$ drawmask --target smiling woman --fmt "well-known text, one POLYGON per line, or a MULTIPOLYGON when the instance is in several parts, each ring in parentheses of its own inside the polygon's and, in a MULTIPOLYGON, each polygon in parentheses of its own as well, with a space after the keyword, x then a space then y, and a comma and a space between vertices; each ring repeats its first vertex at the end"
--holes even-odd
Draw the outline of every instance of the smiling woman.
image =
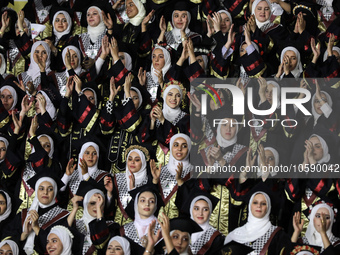
POLYGON ((49 255, 70 255, 72 254, 71 250, 73 243, 73 234, 66 227, 59 225, 54 227, 53 227, 47 237, 47 242, 46 249, 49 255))

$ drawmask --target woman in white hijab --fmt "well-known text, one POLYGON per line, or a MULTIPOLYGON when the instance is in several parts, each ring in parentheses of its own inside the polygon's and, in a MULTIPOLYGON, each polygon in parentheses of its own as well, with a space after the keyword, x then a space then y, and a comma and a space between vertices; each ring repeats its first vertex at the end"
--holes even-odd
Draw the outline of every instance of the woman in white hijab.
MULTIPOLYGON (((0 207, 0 228, 4 230, 5 230, 8 225, 6 225, 10 222, 11 218, 10 217, 12 213, 12 202, 11 198, 5 190, 0 189, 0 202, 1 200, 0 207)), ((1 238, 4 236, 0 235, 0 239, 1 238)))
POLYGON ((281 79, 285 77, 289 77, 291 76, 297 79, 300 77, 303 72, 303 68, 302 66, 300 53, 295 47, 289 46, 290 47, 286 47, 282 50, 280 58, 280 62, 284 64, 280 65, 277 73, 275 77, 279 79, 281 79), (284 66, 288 66, 287 71, 285 70, 284 66))
POLYGON ((59 255, 72 255, 72 251, 73 239, 74 237, 70 230, 63 226, 59 225, 54 227, 53 227, 47 237, 47 242, 46 249, 48 253, 48 254, 59 255))
POLYGON ((270 221, 271 203, 270 197, 264 192, 258 191, 253 194, 250 199, 248 206, 249 210, 247 223, 242 226, 237 228, 228 234, 225 240, 225 245, 233 241, 243 244, 254 249, 253 254, 267 254, 280 254, 280 253, 289 240, 287 240, 287 237, 282 229, 273 225, 272 225, 270 221))
MULTIPOLYGON (((54 14, 52 22, 53 26, 53 33, 55 38, 54 42, 54 46, 57 46, 58 43, 61 38, 66 35, 69 35, 72 29, 72 19, 69 14, 68 12, 61 10, 59 11, 58 11, 54 14)), ((66 41, 65 39, 62 41, 66 41)), ((54 50, 52 49, 51 49, 52 51, 54 50)))
POLYGON ((2 104, 7 111, 10 112, 16 108, 18 100, 18 96, 16 91, 12 86, 6 85, 2 87, 1 87, 0 91, 2 104))
MULTIPOLYGON (((332 207, 328 203, 321 202, 314 206, 309 216, 309 224, 308 224, 305 236, 302 237, 303 244, 319 246, 322 247, 320 255, 325 251, 325 254, 338 254, 340 250, 340 238, 334 236, 332 232, 332 227, 335 220, 334 211, 332 207)), ((299 214, 295 214, 293 218, 294 233, 293 233, 291 241, 296 242, 301 233, 302 227, 304 221, 302 220, 300 224, 299 214)))
POLYGON ((25 91, 29 91, 29 82, 32 82, 35 90, 41 89, 41 75, 48 75, 51 71, 50 67, 51 61, 51 52, 50 48, 46 42, 42 41, 38 41, 33 44, 31 51, 30 61, 30 65, 27 71, 18 75, 18 80, 23 82, 24 86, 28 89, 25 91))
POLYGON ((152 101, 156 101, 158 88, 163 86, 163 84, 160 84, 160 79, 163 83, 167 73, 171 67, 171 56, 168 50, 161 46, 157 45, 156 45, 152 52, 152 60, 151 71, 147 72, 146 75, 146 85, 147 89, 151 96, 152 101), (158 76, 162 75, 161 80, 158 76))
POLYGON ((190 179, 193 169, 193 165, 190 164, 189 160, 189 156, 191 148, 191 141, 188 135, 179 133, 171 137, 170 142, 170 156, 168 164, 162 167, 162 164, 160 164, 160 174, 158 177, 156 174, 158 170, 153 159, 150 163, 151 169, 153 176, 153 184, 159 184, 160 189, 162 198, 165 204, 164 210, 170 218, 174 218, 178 216, 178 209, 175 204, 175 200, 178 188, 186 181, 190 179), (179 177, 179 172, 181 174, 179 177))
MULTIPOLYGON (((74 170, 73 164, 74 160, 72 158, 66 167, 70 170, 65 172, 61 180, 64 184, 60 191, 65 191, 67 186, 68 186, 72 194, 76 194, 81 181, 88 181, 90 177, 93 180, 97 183, 101 183, 100 181, 108 174, 107 172, 99 169, 98 168, 99 155, 100 155, 99 147, 96 143, 92 142, 87 142, 83 144, 83 145, 78 156, 78 169, 74 170), (71 175, 66 175, 67 172, 71 172, 71 175)), ((106 188, 102 185, 102 191, 106 188)))
POLYGON ((134 145, 125 150, 125 154, 127 155, 125 160, 126 164, 125 172, 117 173, 114 175, 114 179, 113 181, 115 190, 117 195, 118 205, 115 218, 115 221, 122 223, 127 221, 128 216, 125 210, 128 204, 132 198, 129 193, 129 191, 147 184, 148 182, 147 166, 149 159, 149 153, 146 148, 136 145, 134 145))
POLYGON ((1 242, 0 243, 0 254, 4 254, 19 255, 19 248, 17 244, 17 243, 12 240, 11 240, 8 239, 1 242))
POLYGON ((118 236, 114 236, 116 237, 111 238, 109 242, 108 241, 108 246, 106 250, 106 255, 108 255, 112 253, 114 250, 117 255, 130 255, 131 253, 130 244, 126 238, 118 236), (119 253, 120 252, 122 253, 119 253))
POLYGON ((223 246, 224 241, 224 237, 214 228, 209 224, 210 217, 216 204, 217 203, 213 204, 212 198, 216 202, 219 200, 207 193, 201 192, 192 192, 196 194, 190 203, 190 218, 196 222, 202 229, 202 231, 195 233, 191 234, 191 242, 190 247, 193 254, 216 254, 217 251, 220 251, 223 246), (205 248, 209 245, 208 249, 205 248))
POLYGON ((317 91, 313 96, 311 102, 312 113, 313 117, 310 118, 313 124, 313 128, 317 123, 324 123, 324 118, 328 119, 332 113, 333 112, 332 105, 333 107, 333 102, 332 98, 329 93, 325 91, 321 91, 317 90, 317 91), (322 117, 322 118, 319 117, 323 116, 322 117))

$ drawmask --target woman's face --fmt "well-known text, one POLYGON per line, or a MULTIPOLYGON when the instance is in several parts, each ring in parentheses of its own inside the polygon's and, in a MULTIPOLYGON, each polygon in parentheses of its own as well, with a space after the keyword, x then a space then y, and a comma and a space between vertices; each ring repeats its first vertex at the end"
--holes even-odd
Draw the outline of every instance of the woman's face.
POLYGON ((265 96, 268 102, 272 105, 273 100, 271 99, 274 97, 272 97, 274 85, 269 83, 268 82, 265 92, 265 96))
MULTIPOLYGON (((79 58, 77 54, 74 50, 70 49, 71 65, 72 68, 75 69, 78 67, 79 63, 79 58)), ((66 56, 65 57, 66 59, 66 56)))
POLYGON ((263 22, 267 21, 270 17, 270 12, 271 14, 270 8, 267 2, 266 1, 262 1, 256 6, 255 11, 255 17, 258 21, 263 22))
POLYGON ((89 146, 85 151, 83 155, 83 158, 87 164, 88 167, 92 167, 96 164, 98 159, 98 155, 96 150, 93 146, 89 146))
MULTIPOLYGON (((323 113, 321 109, 321 105, 322 106, 319 100, 320 99, 315 98, 317 97, 315 96, 313 104, 314 106, 314 108, 317 114, 322 115, 323 113)), ((320 93, 321 95, 322 102, 323 101, 326 103, 328 103, 327 96, 326 97, 325 93, 322 92, 320 93)))
MULTIPOLYGON (((24 20, 23 25, 23 29, 26 34, 28 34, 28 30, 26 22, 24 20)), ((16 23, 15 28, 15 32, 18 37, 20 35, 20 31, 18 26, 16 23)))
POLYGON ((265 152, 265 163, 267 167, 272 166, 270 167, 275 167, 275 158, 273 153, 271 152, 273 151, 267 150, 263 151, 265 152))
POLYGON ((315 227, 317 226, 321 227, 320 228, 322 227, 318 225, 322 224, 321 223, 318 219, 322 218, 322 214, 324 214, 326 222, 326 230, 328 230, 330 226, 331 222, 331 218, 329 212, 327 208, 319 208, 316 213, 314 218, 313 219, 313 223, 315 227))
POLYGON ((66 20, 65 15, 60 13, 56 17, 53 25, 57 32, 63 32, 67 29, 68 25, 67 18, 66 20))
POLYGON ((136 152, 131 152, 127 160, 128 169, 133 173, 136 173, 141 169, 142 165, 142 161, 138 153, 136 152))
POLYGON ((34 53, 37 57, 37 59, 40 59, 45 61, 46 62, 48 57, 46 49, 41 45, 40 45, 35 49, 34 53))
POLYGON ((314 160, 318 161, 322 159, 324 153, 322 145, 318 137, 314 136, 310 138, 309 141, 312 142, 313 146, 313 156, 314 160))
POLYGON ((99 11, 95 8, 90 8, 87 12, 87 22, 89 26, 93 27, 97 27, 101 21, 101 19, 99 11))
POLYGON ((182 29, 183 25, 185 24, 188 19, 187 11, 174 11, 173 15, 173 19, 174 25, 177 29, 182 29))
POLYGON ((1 247, 0 248, 0 255, 13 255, 12 250, 10 246, 11 245, 6 244, 1 247))
POLYGON ((229 32, 231 26, 231 22, 227 14, 222 12, 221 15, 221 22, 220 27, 221 31, 223 34, 229 32))
POLYGON ((254 217, 258 218, 262 218, 266 215, 268 207, 267 206, 267 202, 264 195, 260 194, 257 194, 253 199, 252 203, 251 204, 251 212, 254 217))
POLYGON ((0 160, 4 160, 6 155, 7 149, 5 143, 2 141, 0 141, 0 160))
POLYGON ((175 159, 179 161, 181 161, 187 156, 188 152, 188 146, 187 141, 183 138, 180 137, 176 138, 173 144, 171 150, 172 148, 172 154, 175 159))
POLYGON ((13 106, 14 100, 14 99, 11 93, 8 89, 4 89, 1 93, 1 100, 4 107, 7 111, 13 106))
POLYGON ((171 239, 174 246, 177 252, 180 254, 186 251, 189 245, 190 240, 190 236, 188 232, 183 232, 175 229, 171 236, 171 239))
POLYGON ((245 43, 243 43, 240 49, 240 57, 244 56, 247 52, 246 50, 247 46, 247 44, 245 43))
POLYGON ((83 92, 84 94, 90 102, 94 105, 95 105, 95 97, 93 91, 89 90, 86 90, 83 92))
MULTIPOLYGON (((101 196, 100 194, 95 194, 93 195, 92 195, 87 206, 88 212, 91 216, 96 218, 97 216, 97 207, 96 205, 98 201, 99 196, 101 196)), ((104 210, 104 203, 102 203, 101 207, 100 208, 102 213, 104 210)), ((102 199, 104 202, 104 200, 103 196, 102 199)))
MULTIPOLYGON (((340 62, 340 55, 337 51, 333 50, 332 52, 333 54, 336 58, 339 64, 340 62)), ((0 65, 1 65, 1 64, 0 63, 0 65)))
POLYGON ((7 205, 5 197, 1 194, 0 195, 0 216, 4 214, 5 213, 7 209, 7 205))
POLYGON ((215 101, 218 102, 217 105, 215 103, 213 99, 210 99, 209 105, 211 110, 215 110, 218 109, 223 106, 225 102, 225 98, 223 93, 220 91, 218 91, 218 96, 219 94, 222 104, 221 106, 218 99, 214 94, 215 101))
POLYGON ((63 249, 63 245, 61 241, 57 235, 53 233, 52 233, 48 235, 47 240, 46 249, 49 255, 59 255, 62 253, 63 249))
POLYGON ((125 64, 125 57, 124 52, 119 52, 118 54, 119 58, 122 62, 125 67, 126 67, 125 64))
POLYGON ((196 61, 199 63, 203 70, 205 70, 205 66, 204 63, 205 65, 203 57, 200 55, 198 56, 196 56, 196 61))
POLYGON ((51 149, 51 144, 49 140, 46 136, 43 136, 39 138, 39 141, 41 145, 47 153, 50 153, 51 149))
POLYGON ((156 201, 155 197, 153 193, 148 191, 145 191, 139 195, 138 202, 138 212, 141 218, 141 219, 145 219, 149 218, 152 215, 154 210, 156 206, 156 201))
POLYGON ((135 108, 136 109, 138 109, 139 104, 140 100, 139 102, 139 97, 136 91, 132 90, 130 90, 130 95, 133 101, 135 108))
POLYGON ((160 49, 155 49, 153 52, 152 57, 152 61, 153 67, 157 70, 162 70, 165 64, 165 60, 163 51, 160 49))
POLYGON ((126 0, 126 13, 128 17, 128 18, 132 19, 131 18, 135 17, 138 13, 139 11, 137 7, 134 3, 133 0, 126 0))
POLYGON ((202 224, 209 220, 210 211, 209 208, 209 204, 204 200, 198 200, 194 205, 192 212, 193 217, 194 221, 198 224, 202 224))
POLYGON ((177 88, 173 88, 167 93, 166 98, 166 103, 170 108, 174 109, 178 107, 181 101, 181 96, 179 90, 177 88))
POLYGON ((285 52, 284 57, 284 59, 287 55, 289 57, 290 61, 289 67, 289 71, 293 71, 296 68, 297 64, 297 57, 294 51, 291 51, 289 50, 285 52))
POLYGON ((230 140, 234 138, 236 134, 236 128, 237 130, 236 121, 234 119, 230 118, 225 118, 225 119, 227 123, 221 124, 221 131, 220 129, 221 135, 222 137, 227 140, 230 140))
POLYGON ((41 183, 38 188, 38 194, 37 192, 39 202, 43 204, 43 205, 47 205, 51 203, 54 197, 54 192, 53 186, 50 182, 46 181, 45 181, 41 183))
POLYGON ((124 253, 123 249, 121 245, 118 241, 115 240, 111 242, 108 246, 106 251, 106 255, 115 254, 120 255, 124 255, 124 253))

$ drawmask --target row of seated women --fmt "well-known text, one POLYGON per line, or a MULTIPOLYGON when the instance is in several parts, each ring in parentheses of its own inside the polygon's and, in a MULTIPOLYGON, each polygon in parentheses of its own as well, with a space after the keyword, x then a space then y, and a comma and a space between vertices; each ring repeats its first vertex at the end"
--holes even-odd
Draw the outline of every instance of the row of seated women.
MULTIPOLYGON (((339 135, 338 92, 339 61, 337 3, 322 2, 317 5, 278 1, 236 1, 204 1, 197 3, 186 1, 78 1, 32 0, 17 14, 8 8, 2 9, 0 32, 0 92, 0 149, 1 188, 0 197, 0 254, 151 254, 217 254, 221 252, 244 254, 338 254, 340 250, 338 216, 340 185, 336 172, 339 166, 339 135), (208 91, 216 96, 208 102, 207 115, 202 114, 200 98, 206 86, 198 78, 239 78, 230 82, 248 95, 248 88, 253 88, 253 105, 264 111, 276 106, 268 116, 256 116, 247 107, 244 116, 235 117, 232 113, 233 99, 227 90, 210 87, 208 91), (312 99, 303 105, 313 114, 306 117, 299 108, 288 105, 286 115, 281 115, 281 105, 273 102, 282 87, 300 87, 311 91, 312 99), (193 177, 195 166, 240 166, 259 167, 256 173, 244 172, 227 176, 209 172, 193 177), (285 177, 275 178, 275 173, 265 168, 296 163, 304 172, 302 178, 285 177), (38 37, 31 39, 31 26, 34 22, 47 26, 38 37), (307 171, 313 167, 327 170, 331 175, 317 176, 307 171), (298 125, 281 126, 279 121, 295 119, 298 125), (255 120, 257 124, 245 126, 230 123, 255 120), (214 127, 213 118, 225 119, 214 127), (265 119, 279 119, 274 124, 265 119)), ((305 95, 301 93, 291 97, 304 100, 305 95)))

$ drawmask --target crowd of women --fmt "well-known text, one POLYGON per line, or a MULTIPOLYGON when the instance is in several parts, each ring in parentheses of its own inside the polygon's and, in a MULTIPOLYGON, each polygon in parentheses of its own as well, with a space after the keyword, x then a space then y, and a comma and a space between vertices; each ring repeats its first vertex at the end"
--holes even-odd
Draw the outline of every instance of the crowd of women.
MULTIPOLYGON (((8 1, 1 1, 0 46, 0 242, 0 254, 221 254, 324 254, 340 254, 340 230, 337 211, 339 207, 340 181, 336 174, 339 170, 339 143, 340 125, 339 102, 340 50, 338 46, 340 33, 339 1, 325 0, 308 1, 298 0, 195 0, 190 1, 160 0, 65 0, 29 0, 19 13, 7 7, 8 1), (235 79, 230 82, 246 95, 252 87, 252 102, 256 109, 273 111, 265 116, 257 116, 246 107, 244 116, 233 116, 233 98, 230 91, 201 83, 199 78, 235 79), (313 114, 307 117, 297 106, 289 105, 282 116, 279 101, 274 99, 283 87, 307 89, 312 99, 302 105, 313 114), (193 173, 195 166, 258 167, 256 172, 241 171, 228 176, 207 171, 194 178, 193 173), (295 164, 302 173, 298 178, 275 178, 276 172, 267 170, 271 167, 295 164), (206 115, 202 114, 201 94, 206 91, 213 96, 208 103, 206 115), (310 169, 322 169, 325 178, 312 174, 310 169), (46 26, 36 37, 36 24, 46 26), (283 121, 295 120, 296 125, 279 125, 283 121), (246 126, 231 124, 250 121, 254 124, 246 126), (213 118, 225 119, 215 127, 213 118)), ((304 100, 307 93, 291 93, 287 98, 304 100)))

